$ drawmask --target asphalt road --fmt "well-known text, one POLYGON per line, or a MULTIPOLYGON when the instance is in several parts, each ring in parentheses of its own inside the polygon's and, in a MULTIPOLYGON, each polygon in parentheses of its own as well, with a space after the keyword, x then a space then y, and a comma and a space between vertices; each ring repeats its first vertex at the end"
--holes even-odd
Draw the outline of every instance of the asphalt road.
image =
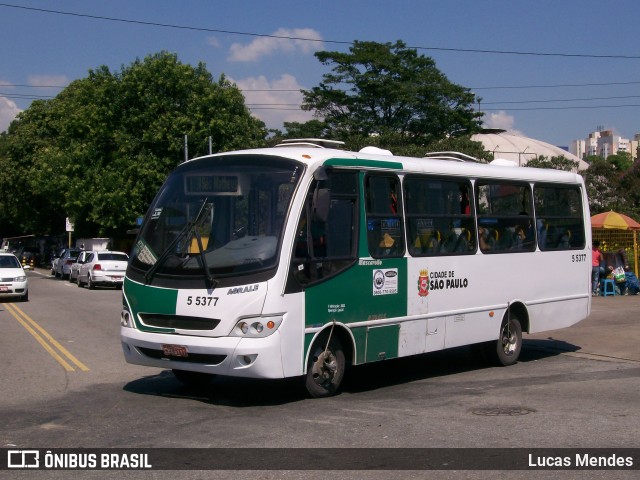
MULTIPOLYGON (((509 368, 488 367, 478 363, 467 347, 351 369, 341 394, 327 399, 307 399, 298 379, 279 381, 216 379, 209 387, 197 389, 181 386, 168 371, 128 365, 123 360, 119 339, 120 290, 105 289, 88 290, 52 277, 45 271, 30 272, 30 302, 22 303, 0 302, 2 386, 0 397, 0 448, 233 448, 241 451, 250 448, 342 448, 357 447, 380 448, 638 448, 640 373, 640 296, 594 298, 592 316, 571 328, 526 337, 520 362, 509 368)), ((327 459, 327 471, 251 471, 63 472, 0 472, 18 478, 325 478, 329 473, 338 478, 489 478, 491 472, 456 471, 338 472, 342 458, 327 459)), ((637 471, 561 471, 552 478, 637 478, 637 471)), ((548 471, 509 471, 509 478, 551 478, 548 471)))

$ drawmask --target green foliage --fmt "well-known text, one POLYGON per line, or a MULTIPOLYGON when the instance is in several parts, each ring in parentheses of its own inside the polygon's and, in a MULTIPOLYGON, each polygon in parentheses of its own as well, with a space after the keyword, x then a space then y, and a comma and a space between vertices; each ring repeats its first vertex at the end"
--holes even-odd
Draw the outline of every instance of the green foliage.
POLYGON ((474 111, 475 95, 468 89, 449 82, 445 75, 437 69, 432 59, 418 54, 399 40, 396 44, 356 41, 348 53, 324 51, 314 54, 324 65, 332 65, 332 72, 324 75, 321 84, 308 91, 303 91, 304 99, 303 109, 313 111, 326 122, 329 132, 336 138, 355 136, 367 138, 373 135, 398 137, 402 138, 404 144, 425 145, 455 132, 462 131, 471 134, 479 130, 482 114, 474 111))
POLYGON ((619 199, 619 211, 636 220, 640 219, 640 163, 635 162, 624 172, 622 176, 619 178, 617 190, 619 199), (625 192, 621 196, 619 192, 625 192))
POLYGON ((613 210, 636 219, 640 219, 640 164, 634 163, 629 153, 620 152, 615 155, 611 155, 605 159, 599 156, 591 156, 586 159, 590 166, 583 174, 589 198, 591 213, 595 214, 613 210))
POLYGON ((613 169, 607 162, 599 157, 588 159, 592 160, 589 167, 586 171, 582 172, 585 182, 589 199, 591 213, 594 214, 612 210, 623 213, 620 208, 619 181, 621 175, 613 169))
POLYGON ((275 129, 269 131, 272 135, 269 141, 270 146, 276 145, 284 139, 313 138, 331 139, 332 137, 329 131, 327 124, 320 120, 314 119, 303 123, 297 122, 284 122, 285 132, 275 129))
POLYGON ((129 227, 142 215, 168 173, 184 159, 184 135, 188 135, 190 157, 208 153, 208 139, 210 135, 214 152, 262 146, 266 135, 264 124, 250 115, 241 92, 223 77, 215 81, 202 63, 195 67, 180 63, 175 55, 161 51, 114 72, 103 66, 89 72, 88 77, 73 82, 51 101, 36 101, 11 124, 7 134, 0 138, 0 166, 7 174, 0 178, 0 195, 7 201, 0 204, 0 218, 23 231, 38 233, 60 233, 66 216, 74 218, 77 235, 112 235, 129 227))
POLYGON ((527 162, 525 167, 554 169, 565 171, 578 171, 579 163, 562 156, 554 156, 550 158, 542 155, 528 161, 527 162))
POLYGON ((611 165, 618 171, 623 172, 629 170, 633 164, 633 160, 631 154, 627 152, 621 151, 615 154, 611 155, 607 157, 606 161, 611 165))

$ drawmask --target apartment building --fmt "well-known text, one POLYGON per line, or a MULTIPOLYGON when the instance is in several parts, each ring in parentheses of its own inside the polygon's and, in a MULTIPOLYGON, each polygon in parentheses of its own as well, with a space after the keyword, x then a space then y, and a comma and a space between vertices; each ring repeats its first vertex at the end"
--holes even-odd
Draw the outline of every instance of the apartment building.
POLYGON ((589 133, 586 139, 582 140, 575 140, 570 143, 569 148, 570 153, 584 159, 590 156, 599 156, 606 159, 609 155, 616 154, 620 152, 629 152, 634 160, 637 156, 638 141, 640 140, 640 134, 636 134, 633 140, 627 139, 615 134, 612 130, 599 130, 594 132, 589 133))

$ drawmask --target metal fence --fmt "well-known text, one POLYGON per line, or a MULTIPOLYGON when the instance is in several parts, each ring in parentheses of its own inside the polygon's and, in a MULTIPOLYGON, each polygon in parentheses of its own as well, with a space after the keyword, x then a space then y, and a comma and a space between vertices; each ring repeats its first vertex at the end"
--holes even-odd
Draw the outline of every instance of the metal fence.
POLYGON ((636 231, 631 230, 609 229, 597 228, 599 229, 592 229, 592 241, 596 240, 600 242, 600 248, 603 253, 615 253, 622 249, 624 250, 630 266, 634 268, 635 274, 639 276, 638 269, 638 247, 636 231))

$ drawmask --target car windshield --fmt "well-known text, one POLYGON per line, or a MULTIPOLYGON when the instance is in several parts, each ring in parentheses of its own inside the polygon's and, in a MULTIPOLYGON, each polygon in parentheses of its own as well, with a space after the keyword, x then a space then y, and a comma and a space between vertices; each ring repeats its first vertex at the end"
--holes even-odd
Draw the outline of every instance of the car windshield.
POLYGON ((285 218, 288 213, 291 199, 303 169, 299 163, 277 157, 236 155, 225 157, 204 158, 185 163, 173 172, 158 194, 147 215, 133 249, 131 266, 144 272, 147 283, 155 275, 223 277, 250 273, 271 268, 276 264, 285 218))
POLYGON ((16 257, 7 255, 2 255, 4 256, 0 256, 0 268, 20 268, 21 266, 19 262, 16 257))

